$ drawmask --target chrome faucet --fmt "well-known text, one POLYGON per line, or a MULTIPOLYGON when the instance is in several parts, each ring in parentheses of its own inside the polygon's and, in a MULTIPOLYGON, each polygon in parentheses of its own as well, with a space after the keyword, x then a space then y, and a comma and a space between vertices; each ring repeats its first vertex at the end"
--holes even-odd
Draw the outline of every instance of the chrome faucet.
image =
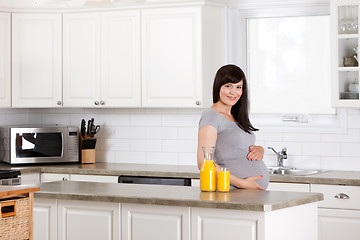
POLYGON ((268 149, 270 149, 274 151, 274 152, 277 156, 277 166, 281 168, 285 167, 284 166, 283 160, 286 159, 287 159, 287 152, 286 154, 287 149, 285 148, 286 147, 282 148, 281 152, 277 152, 276 150, 271 147, 268 147, 268 149))

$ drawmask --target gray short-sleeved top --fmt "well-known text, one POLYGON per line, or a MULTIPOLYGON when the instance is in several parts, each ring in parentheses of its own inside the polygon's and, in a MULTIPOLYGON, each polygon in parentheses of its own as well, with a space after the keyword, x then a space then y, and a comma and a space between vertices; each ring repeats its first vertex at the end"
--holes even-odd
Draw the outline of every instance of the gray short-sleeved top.
POLYGON ((267 188, 269 181, 269 174, 266 166, 263 161, 252 161, 248 160, 247 156, 249 152, 249 147, 255 144, 255 135, 252 133, 250 134, 244 131, 234 122, 228 120, 213 108, 209 108, 203 112, 199 124, 199 129, 204 126, 211 125, 217 129, 217 136, 214 160, 219 166, 229 168, 231 174, 244 179, 248 177, 263 175, 262 179, 257 180, 257 182, 261 187, 267 188))

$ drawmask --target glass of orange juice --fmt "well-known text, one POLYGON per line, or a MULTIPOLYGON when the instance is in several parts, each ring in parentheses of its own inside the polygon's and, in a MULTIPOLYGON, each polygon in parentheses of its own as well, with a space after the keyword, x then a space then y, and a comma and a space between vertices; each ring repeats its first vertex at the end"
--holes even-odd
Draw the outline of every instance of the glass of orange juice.
POLYGON ((230 189, 230 173, 229 169, 225 168, 220 168, 217 172, 218 185, 217 186, 219 192, 228 192, 230 189))

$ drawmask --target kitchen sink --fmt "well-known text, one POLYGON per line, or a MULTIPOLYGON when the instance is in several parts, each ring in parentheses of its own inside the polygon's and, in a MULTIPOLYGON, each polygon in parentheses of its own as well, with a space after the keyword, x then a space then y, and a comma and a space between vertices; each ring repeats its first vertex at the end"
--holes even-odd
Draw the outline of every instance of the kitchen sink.
POLYGON ((287 168, 273 168, 269 167, 268 169, 270 174, 277 175, 282 175, 299 176, 305 176, 315 174, 321 172, 321 170, 311 170, 305 169, 287 168))

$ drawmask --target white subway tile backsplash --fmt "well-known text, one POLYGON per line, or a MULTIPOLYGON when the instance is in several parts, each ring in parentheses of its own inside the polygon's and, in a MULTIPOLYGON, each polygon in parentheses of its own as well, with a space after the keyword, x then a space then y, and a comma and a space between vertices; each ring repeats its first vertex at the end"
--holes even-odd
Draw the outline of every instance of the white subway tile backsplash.
POLYGON ((341 146, 341 156, 354 157, 360 157, 360 143, 342 143, 341 146))
POLYGON ((120 151, 116 152, 116 159, 112 162, 121 163, 125 163, 142 164, 146 164, 146 153, 144 152, 135 152, 133 151, 129 152, 125 152, 120 151))
POLYGON ((198 128, 196 127, 179 127, 181 128, 177 128, 179 137, 179 139, 190 140, 196 140, 197 142, 198 132, 198 128))
POLYGON ((320 134, 316 134, 296 133, 283 133, 283 141, 286 142, 290 141, 301 142, 320 142, 321 135, 320 134))
POLYGON ((130 126, 161 126, 161 115, 157 114, 131 114, 130 117, 130 126))
POLYGON ((181 127, 185 127, 194 126, 194 116, 192 115, 174 114, 163 114, 162 117, 162 126, 167 126, 174 127, 172 126, 181 127))
POLYGON ((342 142, 344 143, 351 142, 355 143, 360 141, 360 129, 348 129, 348 132, 345 134, 321 134, 321 142, 342 142))
POLYGON ((198 167, 197 166, 197 154, 196 152, 192 153, 181 153, 183 152, 179 153, 179 165, 189 165, 198 167))
POLYGON ((103 114, 98 118, 100 119, 99 123, 102 127, 102 125, 117 126, 129 126, 130 122, 130 116, 127 114, 103 114))
POLYGON ((129 139, 116 139, 104 138, 101 138, 97 139, 97 146, 98 144, 100 145, 99 148, 101 150, 120 151, 130 151, 131 148, 130 141, 129 139))
POLYGON ((282 133, 274 133, 262 132, 261 130, 256 132, 255 133, 256 141, 282 141, 282 133))
POLYGON ((358 128, 356 129, 360 128, 360 115, 348 115, 348 128, 358 128))
POLYGON ((178 128, 174 127, 147 127, 146 130, 146 138, 149 139, 177 139, 178 137, 178 128))
POLYGON ((156 152, 155 152, 150 152, 146 153, 146 163, 149 164, 155 164, 174 165, 179 165, 179 154, 177 153, 156 152))
POLYGON ((302 145, 302 155, 307 156, 339 156, 340 154, 340 143, 326 143, 308 142, 304 142, 302 145))
POLYGON ((115 129, 116 133, 115 135, 117 138, 128 139, 144 139, 146 136, 146 128, 144 127, 116 127, 115 129))
POLYGON ((131 151, 146 152, 161 152, 162 147, 160 146, 162 145, 161 140, 147 139, 132 139, 131 142, 131 151))
MULTIPOLYGON (((96 136, 97 140, 96 151, 96 162, 140 163, 147 164, 197 165, 196 155, 198 123, 204 109, 150 109, 140 108, 106 109, 60 108, 58 109, 0 109, 0 125, 35 124, 39 123, 48 124, 74 125, 80 127, 81 119, 89 120, 93 117, 96 124, 101 125, 101 130, 96 136)), ((276 155, 266 147, 271 146, 280 152, 283 146, 287 148, 288 160, 285 160, 285 165, 301 168, 313 168, 347 170, 360 170, 360 109, 347 109, 347 128, 340 133, 300 133, 265 131, 255 132, 256 138, 256 144, 265 147, 264 162, 269 166, 276 165, 276 155)))
POLYGON ((196 152, 196 150, 197 142, 193 140, 163 140, 162 143, 162 151, 165 152, 182 152, 189 153, 196 152))

